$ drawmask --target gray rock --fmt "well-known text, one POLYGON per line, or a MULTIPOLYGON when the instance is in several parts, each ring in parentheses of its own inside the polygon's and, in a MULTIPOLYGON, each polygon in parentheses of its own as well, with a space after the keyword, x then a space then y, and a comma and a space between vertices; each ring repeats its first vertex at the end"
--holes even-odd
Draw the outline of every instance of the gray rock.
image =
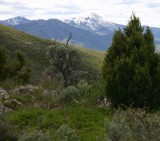
POLYGON ((5 100, 9 99, 9 96, 6 90, 0 90, 0 100, 3 100, 1 99, 5 100))
POLYGON ((21 86, 14 89, 9 92, 16 94, 27 93, 29 93, 27 94, 33 93, 38 90, 39 90, 39 87, 31 85, 27 84, 29 85, 23 86, 21 86))

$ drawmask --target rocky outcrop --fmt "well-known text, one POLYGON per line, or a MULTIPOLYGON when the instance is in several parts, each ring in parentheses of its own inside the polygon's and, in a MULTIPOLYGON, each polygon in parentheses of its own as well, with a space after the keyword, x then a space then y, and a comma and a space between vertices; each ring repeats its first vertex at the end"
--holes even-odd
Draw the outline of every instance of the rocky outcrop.
POLYGON ((25 86, 21 86, 14 89, 10 91, 11 93, 18 94, 24 94, 22 93, 28 94, 36 92, 38 89, 39 91, 39 87, 31 85, 27 85, 25 86))
POLYGON ((12 99, 9 95, 7 91, 1 88, 0 89, 0 114, 6 113, 6 112, 10 111, 15 108, 22 105, 22 103, 15 99, 12 99))
POLYGON ((0 100, 5 100, 9 99, 9 96, 6 90, 1 89, 0 92, 0 100))

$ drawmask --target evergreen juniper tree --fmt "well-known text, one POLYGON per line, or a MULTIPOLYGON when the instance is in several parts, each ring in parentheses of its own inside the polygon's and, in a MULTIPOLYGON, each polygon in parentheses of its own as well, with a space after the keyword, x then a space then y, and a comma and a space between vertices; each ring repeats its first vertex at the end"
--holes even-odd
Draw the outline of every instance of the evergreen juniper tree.
POLYGON ((127 106, 131 105, 135 107, 150 107, 151 109, 155 109, 159 108, 160 104, 160 86, 159 61, 160 63, 159 56, 155 50, 154 40, 153 35, 149 27, 147 27, 145 31, 143 27, 142 27, 139 19, 133 14, 128 24, 123 31, 119 29, 115 31, 112 42, 111 46, 106 54, 102 71, 105 82, 105 89, 107 96, 111 101, 113 107, 117 107, 123 104, 127 106))

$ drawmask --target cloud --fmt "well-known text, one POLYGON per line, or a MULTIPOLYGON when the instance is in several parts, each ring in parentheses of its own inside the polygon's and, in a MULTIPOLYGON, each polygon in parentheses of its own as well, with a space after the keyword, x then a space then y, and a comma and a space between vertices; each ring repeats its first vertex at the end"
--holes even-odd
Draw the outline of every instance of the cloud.
POLYGON ((127 4, 137 4, 143 1, 141 0, 122 0, 122 2, 120 3, 127 4))
POLYGON ((160 2, 151 2, 153 3, 150 2, 145 5, 149 8, 160 8, 160 2))
POLYGON ((64 19, 73 17, 78 16, 88 16, 89 13, 94 12, 104 17, 108 20, 114 22, 123 24, 127 24, 128 21, 132 13, 132 11, 135 11, 137 16, 139 16, 142 22, 142 24, 145 24, 155 26, 159 26, 160 28, 160 21, 158 20, 160 11, 160 1, 158 0, 151 0, 153 1, 147 0, 44 0, 0 0, 0 19, 4 19, 9 18, 15 16, 27 16, 27 18, 35 19, 44 18, 42 19, 55 18, 64 19))

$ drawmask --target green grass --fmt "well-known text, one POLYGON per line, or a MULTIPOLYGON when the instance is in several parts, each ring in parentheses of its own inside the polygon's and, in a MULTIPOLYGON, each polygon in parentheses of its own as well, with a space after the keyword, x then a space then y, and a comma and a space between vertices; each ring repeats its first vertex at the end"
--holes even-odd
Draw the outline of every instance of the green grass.
POLYGON ((81 141, 96 141, 96 138, 100 139, 98 140, 103 140, 104 138, 105 131, 104 130, 104 122, 107 117, 108 113, 108 110, 99 108, 89 109, 82 107, 75 106, 73 107, 68 107, 64 108, 56 109, 52 111, 45 109, 36 108, 28 109, 21 109, 17 111, 13 111, 9 113, 7 113, 6 118, 9 123, 16 128, 17 132, 25 131, 29 131, 35 129, 45 131, 49 131, 52 136, 52 137, 55 141, 57 138, 57 133, 56 133, 59 127, 64 124, 68 124, 71 128, 75 130, 79 137, 81 141))
POLYGON ((15 132, 14 134, 18 136, 22 133, 27 132, 27 133, 31 132, 35 130, 46 132, 48 132, 49 131, 54 141, 58 140, 57 130, 58 130, 61 125, 66 124, 70 126, 73 130, 75 130, 81 141, 92 141, 103 140, 104 138, 105 133, 104 129, 105 119, 108 119, 110 113, 109 109, 102 108, 98 108, 96 100, 97 100, 97 95, 94 89, 91 89, 90 94, 88 94, 81 99, 78 100, 78 102, 73 101, 69 103, 64 103, 64 101, 61 101, 54 99, 52 95, 47 95, 43 96, 42 89, 39 90, 30 94, 15 94, 9 93, 11 98, 16 99, 21 102, 22 102, 22 105, 14 110, 10 112, 6 113, 5 117, 6 121, 13 129, 11 129, 15 132), (36 108, 34 104, 40 104, 41 106, 36 108), (50 105, 48 106, 45 105, 50 105))
POLYGON ((102 65, 103 65, 103 61, 105 56, 105 52, 104 51, 92 50, 87 48, 81 47, 75 47, 81 52, 82 52, 83 55, 84 53, 86 63, 89 64, 95 69, 99 71, 101 71, 102 65))
MULTIPOLYGON (((5 118, 8 124, 12 126, 16 136, 24 132, 30 132, 34 130, 41 130, 45 132, 49 131, 53 139, 53 140, 57 140, 57 131, 62 124, 67 124, 76 131, 81 141, 95 141, 104 139, 104 123, 105 119, 110 112, 106 109, 97 108, 96 103, 95 105, 97 95, 92 92, 92 96, 85 98, 77 103, 68 103, 70 104, 59 103, 54 99, 52 95, 46 96, 42 93, 44 89, 55 89, 59 86, 58 82, 53 83, 41 77, 43 73, 48 66, 49 62, 46 56, 46 52, 49 45, 53 44, 53 41, 33 36, 2 25, 0 25, 0 45, 4 46, 7 50, 10 56, 8 57, 11 61, 15 56, 16 49, 24 53, 27 63, 27 67, 31 69, 32 73, 32 82, 39 84, 41 89, 35 93, 29 94, 13 94, 9 92, 11 98, 16 99, 22 103, 22 105, 14 110, 5 114, 5 118), (42 105, 38 108, 34 108, 36 104, 42 105), (43 81, 39 81, 40 78, 43 81)), ((79 46, 69 45, 71 46, 79 51, 85 64, 89 65, 89 69, 93 69, 100 73, 103 62, 104 56, 104 52, 88 49, 79 46)), ((6 80, 5 83, 0 84, 2 86, 8 90, 12 89, 18 85, 15 81, 6 80)), ((63 44, 58 42, 57 42, 59 44, 63 44)))
MULTIPOLYGON (((27 61, 27 67, 31 69, 32 73, 32 80, 37 81, 39 81, 39 78, 48 66, 49 64, 49 62, 46 56, 46 52, 49 45, 53 44, 53 41, 51 40, 44 39, 34 36, 30 35, 20 31, 18 31, 9 27, 2 25, 0 25, 0 45, 2 45, 6 48, 9 53, 11 57, 10 58, 11 60, 14 56, 15 58, 15 51, 18 50, 24 53, 25 57, 27 61)), ((104 52, 88 49, 82 47, 76 46, 72 46, 78 49, 82 54, 85 63, 92 67, 100 72, 101 70, 102 64, 104 57, 104 52)), ((59 42, 56 43, 60 44, 59 42)))

